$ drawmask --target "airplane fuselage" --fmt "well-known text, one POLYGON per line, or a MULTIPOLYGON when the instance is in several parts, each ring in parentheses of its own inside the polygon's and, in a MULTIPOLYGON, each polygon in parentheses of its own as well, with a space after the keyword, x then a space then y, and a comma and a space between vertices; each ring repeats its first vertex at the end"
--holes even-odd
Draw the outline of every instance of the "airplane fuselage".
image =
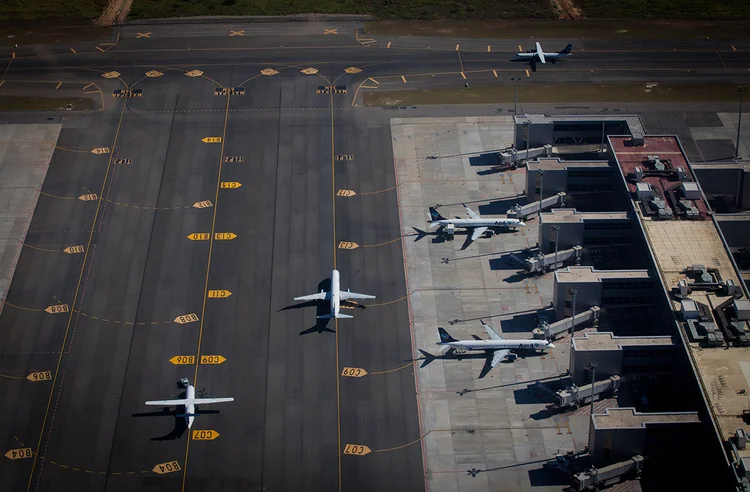
POLYGON ((195 389, 193 385, 188 385, 186 389, 186 400, 190 403, 184 404, 185 410, 185 417, 188 428, 191 428, 194 418, 195 410, 195 406, 192 402, 195 398, 195 389))
POLYGON ((331 286, 329 296, 330 294, 330 305, 331 313, 335 316, 339 316, 340 306, 340 276, 338 270, 333 269, 331 276, 331 286))
POLYGON ((507 228, 523 226, 524 225, 519 219, 445 219, 441 220, 435 220, 430 222, 430 224, 434 224, 442 226, 446 226, 452 224, 456 227, 466 228, 479 227, 503 227, 507 228))
POLYGON ((510 340, 505 339, 501 340, 462 340, 450 342, 437 342, 442 347, 448 347, 460 350, 516 350, 520 349, 535 350, 543 350, 547 348, 551 348, 548 342, 541 340, 510 340))

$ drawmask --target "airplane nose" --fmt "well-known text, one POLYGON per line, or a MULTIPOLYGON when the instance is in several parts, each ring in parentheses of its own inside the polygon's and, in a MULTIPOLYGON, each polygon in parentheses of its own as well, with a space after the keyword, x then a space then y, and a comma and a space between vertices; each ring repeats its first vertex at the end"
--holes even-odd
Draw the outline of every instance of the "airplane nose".
POLYGON ((548 348, 555 348, 555 345, 551 343, 549 343, 548 346, 548 348))

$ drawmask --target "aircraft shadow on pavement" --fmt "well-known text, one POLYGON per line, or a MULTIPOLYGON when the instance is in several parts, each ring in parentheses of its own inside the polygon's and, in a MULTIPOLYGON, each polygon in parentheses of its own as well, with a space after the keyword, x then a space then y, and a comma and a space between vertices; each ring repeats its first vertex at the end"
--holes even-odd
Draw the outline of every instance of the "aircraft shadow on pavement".
MULTIPOLYGON (((479 375, 478 379, 483 379, 493 368, 491 367, 492 355, 477 353, 470 353, 456 354, 449 352, 439 355, 433 355, 427 356, 425 355, 415 360, 419 361, 423 361, 420 368, 423 368, 435 360, 454 360, 461 361, 465 359, 472 359, 485 360, 485 363, 479 375)), ((500 364, 508 364, 512 362, 506 360, 500 363, 496 368, 500 368, 500 364)))
MULTIPOLYGON (((133 413, 132 417, 140 418, 149 417, 172 417, 174 420, 173 429, 168 433, 161 436, 152 437, 149 441, 159 441, 176 440, 181 438, 187 429, 187 423, 183 415, 185 411, 184 407, 178 405, 174 407, 166 407, 161 410, 148 412, 143 412, 133 413)), ((195 408, 196 415, 219 414, 220 410, 201 410, 197 405, 195 408)), ((184 399, 187 393, 183 391, 177 395, 170 398, 174 399, 184 399)), ((203 398, 204 389, 201 389, 201 395, 195 395, 203 398)))
MULTIPOLYGON (((313 333, 321 334, 324 332, 335 333, 335 331, 327 326, 331 320, 330 318, 320 318, 318 317, 330 314, 330 303, 326 300, 314 300, 310 301, 306 301, 286 306, 280 309, 279 312, 296 309, 301 309, 309 307, 316 307, 316 321, 313 326, 304 330, 300 331, 299 335, 301 336, 313 333)), ((329 291, 331 286, 331 278, 326 278, 318 284, 316 293, 322 290, 329 291)), ((365 306, 359 304, 346 301, 341 301, 341 307, 345 309, 348 307, 354 308, 365 309, 365 306)))

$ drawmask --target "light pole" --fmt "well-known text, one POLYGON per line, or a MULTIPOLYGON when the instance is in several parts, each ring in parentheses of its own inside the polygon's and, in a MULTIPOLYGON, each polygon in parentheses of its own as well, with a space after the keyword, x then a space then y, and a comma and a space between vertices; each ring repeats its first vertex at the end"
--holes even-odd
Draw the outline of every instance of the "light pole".
POLYGON ((511 77, 511 79, 514 83, 514 115, 517 115, 517 82, 521 80, 520 77, 519 77, 513 76, 515 77, 511 77))
MULTIPOLYGON (((530 134, 531 126, 530 122, 527 121, 528 129, 527 134, 526 153, 526 161, 528 161, 529 156, 530 138, 530 134)), ((540 171, 540 175, 542 172, 544 171, 540 171)))
POLYGON ((573 340, 575 328, 576 302, 576 297, 579 290, 574 288, 570 291, 572 295, 572 314, 570 334, 571 335, 570 346, 570 351, 569 372, 572 379, 573 359, 573 340))
MULTIPOLYGON (((543 196, 543 182, 544 170, 540 168, 539 172, 540 180, 539 202, 539 217, 541 223, 542 204, 543 196)), ((528 146, 527 148, 527 159, 528 157, 528 146)))
POLYGON ((735 153, 734 158, 739 160, 740 156, 739 154, 740 134, 742 118, 742 111, 743 97, 744 93, 747 89, 747 85, 738 85, 738 91, 740 95, 739 116, 737 131, 737 137, 735 149, 735 153))
POLYGON ((597 362, 592 360, 589 364, 592 370, 592 386, 591 390, 590 415, 590 422, 593 417, 594 405, 594 386, 596 381, 595 376, 596 367, 599 366, 597 362))

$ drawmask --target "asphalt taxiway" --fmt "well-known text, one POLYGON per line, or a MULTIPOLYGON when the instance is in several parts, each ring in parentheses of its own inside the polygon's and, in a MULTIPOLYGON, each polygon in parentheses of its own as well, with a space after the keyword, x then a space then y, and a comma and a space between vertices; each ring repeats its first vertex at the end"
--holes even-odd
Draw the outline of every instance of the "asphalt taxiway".
MULTIPOLYGON (((29 448, 31 458, 0 460, 0 472, 11 490, 406 490, 424 489, 424 474, 402 247, 388 111, 355 108, 356 89, 368 79, 418 88, 478 80, 503 83, 526 68, 506 61, 514 46, 450 40, 362 39, 354 24, 305 26, 304 34, 285 24, 253 33, 252 25, 123 27, 112 45, 32 46, 0 52, 4 68, 0 90, 53 96, 60 83, 93 98, 99 111, 65 114, 62 130, 26 241, 31 245, 64 244, 83 246, 83 253, 69 255, 24 249, 8 297, 8 302, 0 318, 0 369, 52 370, 53 381, 2 381, 10 404, 0 408, 0 442, 7 450, 29 448), (195 440, 172 414, 147 415, 142 402, 180 394, 174 383, 186 376, 207 396, 234 396, 236 401, 197 419, 193 430, 212 430, 221 435, 212 441, 195 440), (293 297, 315 292, 335 267, 341 271, 342 287, 379 296, 368 308, 353 310, 353 319, 318 323, 316 307, 294 307, 293 297), (143 90, 139 98, 113 98, 114 90, 143 90), (347 368, 365 369, 369 375, 357 379, 341 373, 347 368), (57 315, 44 312, 44 307, 65 304, 69 309, 57 315), (240 93, 215 95, 222 88, 245 89, 240 93), (330 86, 345 86, 346 93, 330 93, 330 86)), ((662 40, 645 56, 641 45, 604 55, 582 54, 574 61, 530 74, 529 82, 586 81, 605 63, 613 66, 605 77, 647 80, 681 77, 735 79, 746 73, 747 43, 719 41, 678 46, 662 40), (703 48, 721 53, 721 63, 703 48)), ((590 41, 583 49, 607 49, 607 44, 590 41)))

